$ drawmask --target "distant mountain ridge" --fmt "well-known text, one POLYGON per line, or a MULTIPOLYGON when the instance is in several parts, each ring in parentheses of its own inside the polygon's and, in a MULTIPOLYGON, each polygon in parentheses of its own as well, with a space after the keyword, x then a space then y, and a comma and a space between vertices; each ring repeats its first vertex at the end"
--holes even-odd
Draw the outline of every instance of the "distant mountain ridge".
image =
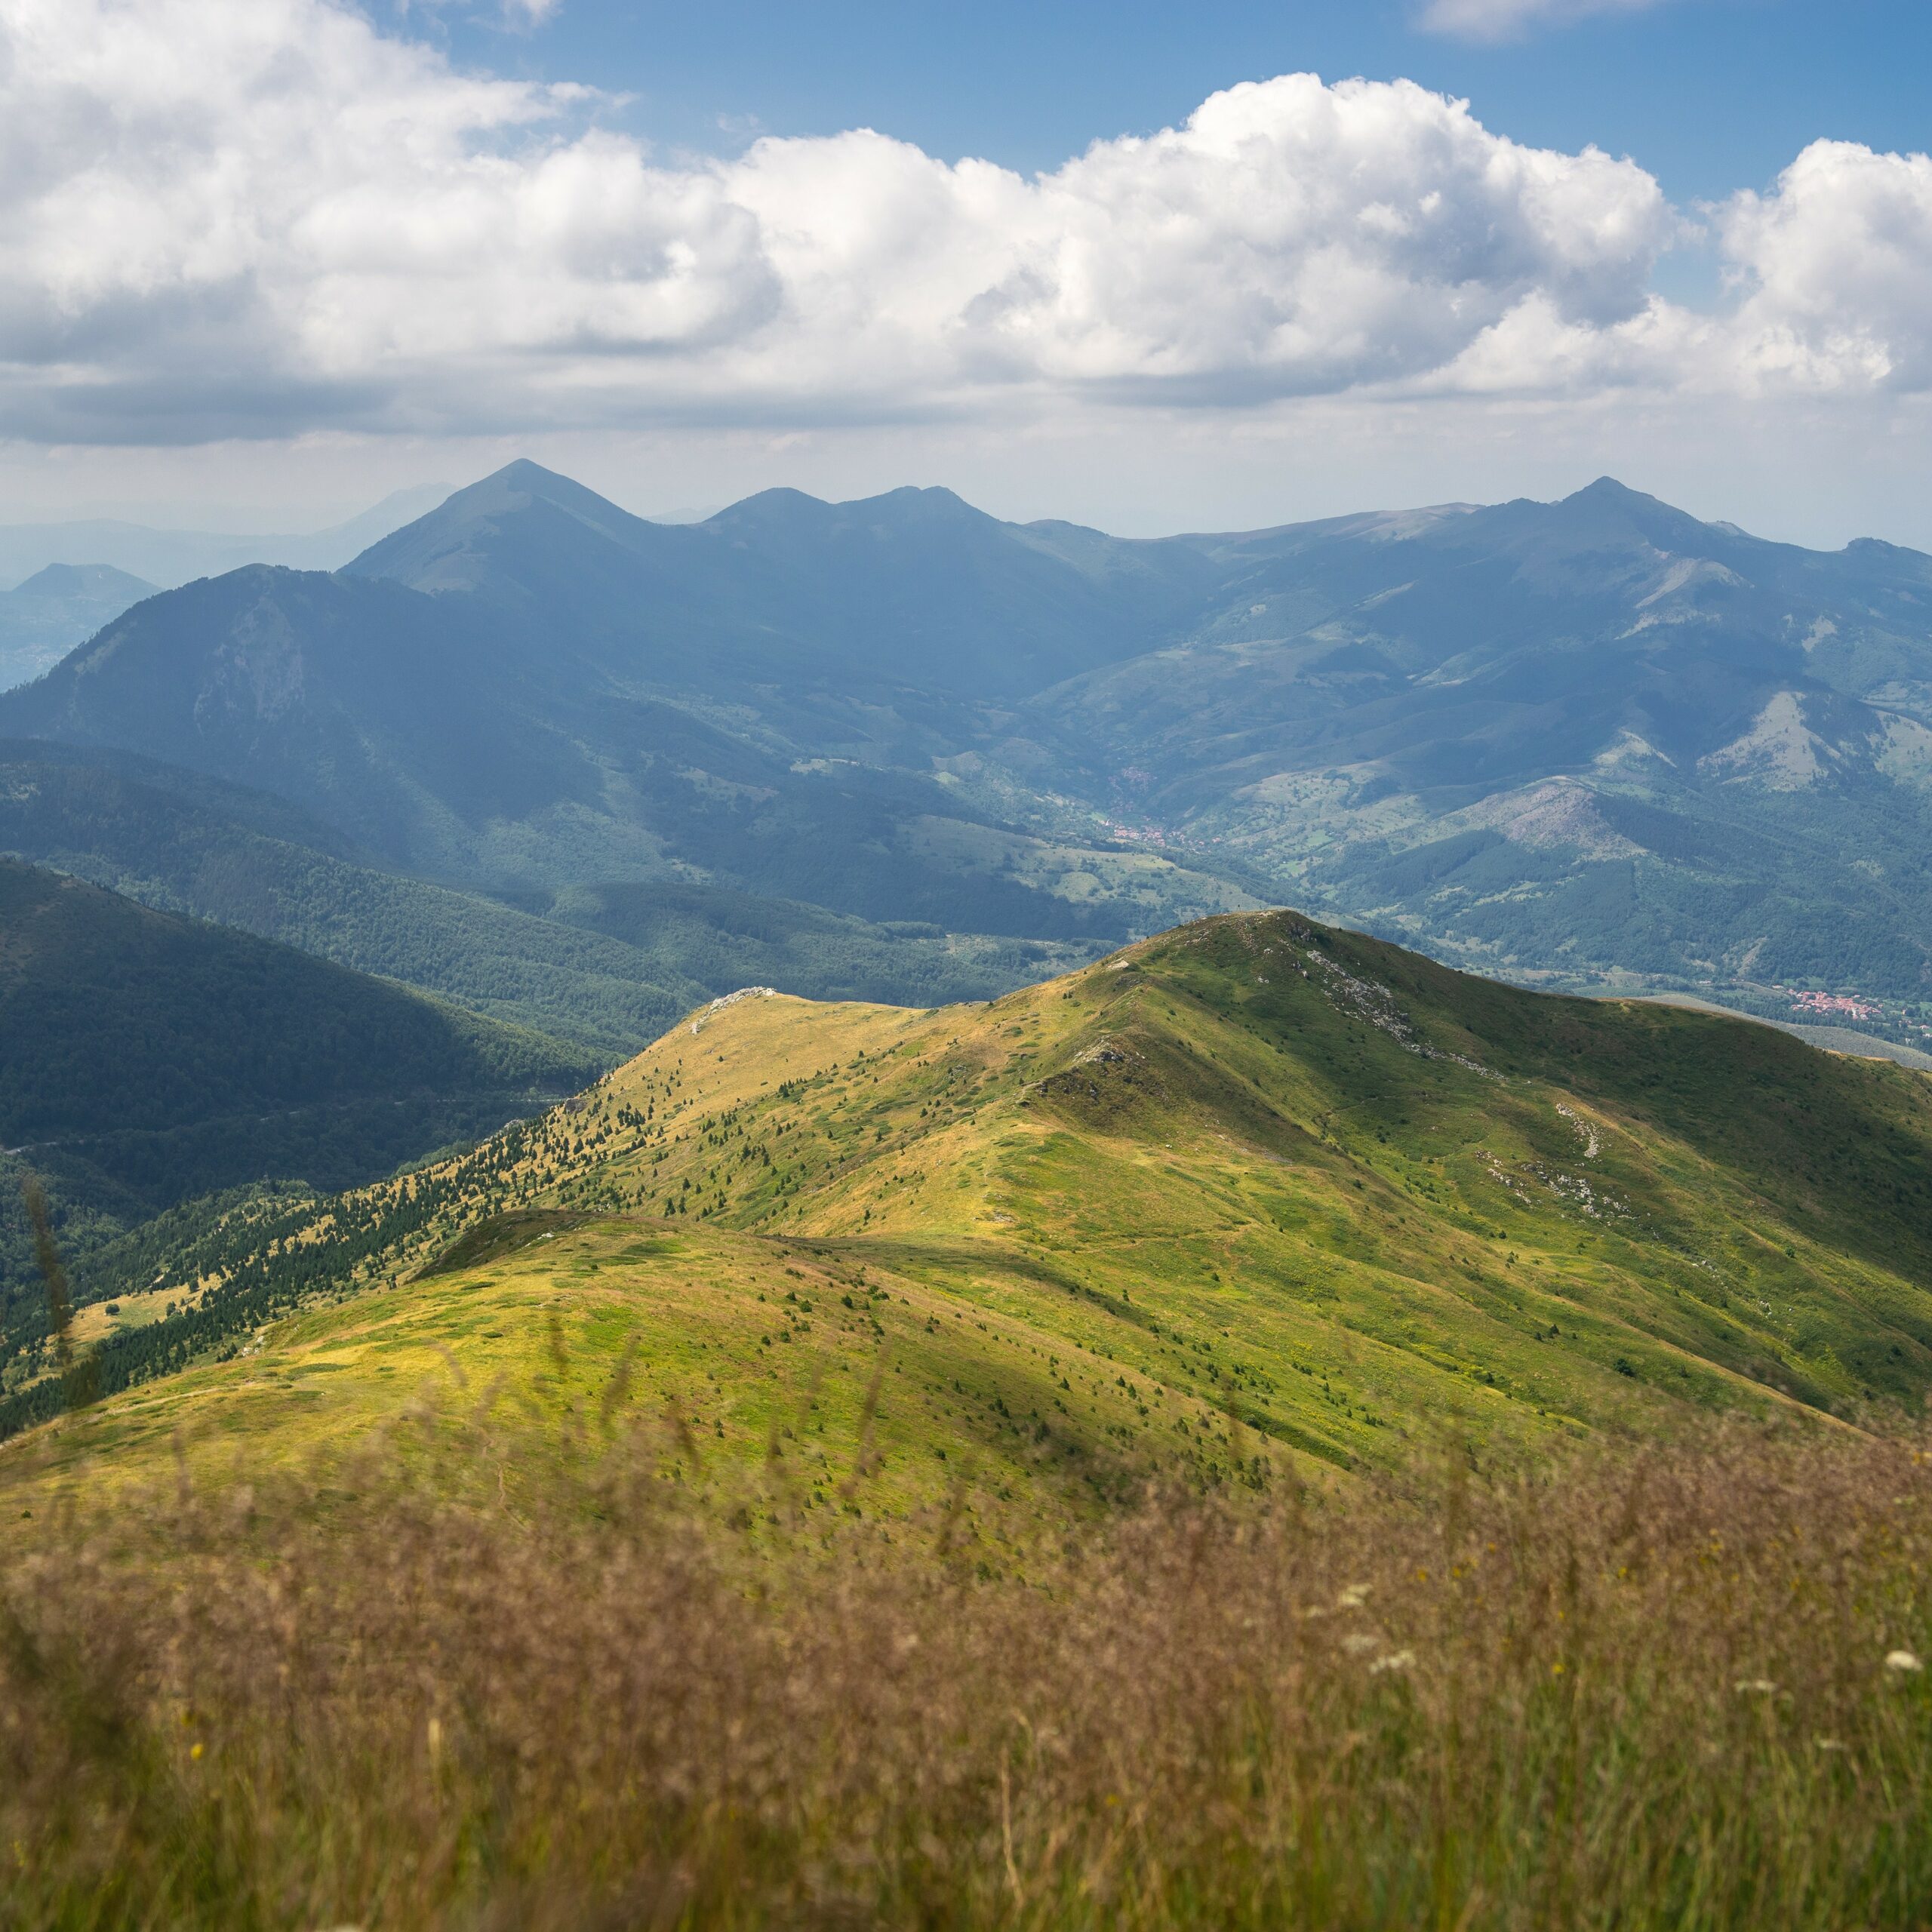
POLYGON ((1183 549, 1121 543, 1072 526, 1004 525, 945 490, 906 488, 838 506, 786 488, 764 491, 695 525, 652 525, 533 463, 520 461, 454 496, 438 509, 371 547, 346 568, 350 577, 387 578, 430 593, 461 592, 567 621, 578 647, 610 653, 622 672, 680 681, 691 675, 678 650, 684 628, 703 623, 707 674, 882 681, 975 697, 1021 697, 1155 640, 1186 615, 1204 572, 1183 549))
POLYGON ((636 878, 696 878, 864 916, 1042 939, 1112 938, 1254 898, 1235 884, 1152 856, 1112 860, 1011 831, 934 767, 933 758, 981 735, 980 711, 1010 697, 994 647, 1024 617, 1054 678, 1088 665, 1133 614, 1134 596, 946 496, 899 492, 845 517, 776 493, 696 526, 651 525, 530 464, 515 464, 330 576, 251 568, 149 600, 34 687, 0 704, 0 731, 131 750, 295 798, 391 865, 457 883, 517 891, 636 878), (949 689, 907 683, 903 608, 917 595, 931 607, 932 663, 953 666, 949 689), (972 594, 952 597, 932 581, 935 552, 962 555, 972 594), (804 541, 794 526, 801 515, 831 531, 804 541), (872 613, 868 630, 844 621, 851 608, 872 613))
POLYGON ((1140 808, 1214 837, 1321 903, 1426 941, 1469 963, 1547 973, 1617 967, 1663 974, 1857 980, 1905 1000, 1924 998, 1932 910, 1923 863, 1932 752, 1932 558, 1881 544, 1813 553, 1706 524, 1604 478, 1568 500, 1405 518, 1367 518, 1212 543, 1237 572, 1233 608, 1174 653, 1103 672, 1047 700, 1060 727, 1153 777, 1140 808), (1184 675, 1191 701, 1177 710, 1172 691, 1184 675))
POLYGON ((1209 911, 1289 897, 1517 977, 1772 995, 1786 981, 1858 987, 1890 1001, 1907 1026, 1932 985, 1932 558, 1877 543, 1814 553, 1709 524, 1604 478, 1567 499, 1349 516, 1263 531, 1128 541, 1065 523, 1003 524, 940 490, 902 490, 844 505, 770 491, 694 525, 652 525, 532 463, 517 463, 453 497, 329 577, 248 571, 148 601, 29 690, 0 697, 0 732, 127 749, 285 793, 394 867, 495 891, 677 879, 959 930, 1052 939, 1122 937, 1209 911))
POLYGON ((120 519, 102 518, 0 525, 0 583, 24 577, 53 565, 115 568, 156 585, 172 588, 202 576, 217 574, 255 562, 324 570, 338 567, 447 493, 441 485, 417 485, 392 492, 377 504, 341 523, 315 532, 250 534, 158 527, 120 519))
POLYGON ((156 589, 153 584, 109 565, 54 563, 45 566, 11 590, 0 593, 0 691, 29 681, 48 670, 71 650, 156 589))

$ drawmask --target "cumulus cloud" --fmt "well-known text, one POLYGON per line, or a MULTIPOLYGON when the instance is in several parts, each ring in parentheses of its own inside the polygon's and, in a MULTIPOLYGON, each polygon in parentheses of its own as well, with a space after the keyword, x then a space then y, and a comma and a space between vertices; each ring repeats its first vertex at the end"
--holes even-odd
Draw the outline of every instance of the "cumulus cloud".
POLYGON ((1078 401, 1217 405, 1272 397, 1423 389, 1552 391, 1682 380, 1882 383, 1924 380, 1924 165, 1851 149, 1811 149, 1765 198, 1743 198, 1714 217, 1737 280, 1743 347, 1651 293, 1654 261, 1681 229, 1654 179, 1632 161, 1524 146, 1482 127, 1462 104, 1414 85, 1288 76, 1215 94, 1180 128, 1099 143, 1054 172, 1029 178, 980 160, 949 164, 872 132, 758 141, 736 158, 669 159, 598 125, 593 93, 462 74, 432 50, 382 33, 341 0, 0 0, 0 431, 39 441, 169 442, 340 427, 451 432, 666 420, 854 421, 1078 401), (1856 275, 1830 252, 1834 204, 1857 206, 1867 256, 1856 275))
POLYGON ((1593 16, 1643 12, 1666 3, 1666 0, 1428 0, 1420 17, 1420 23, 1429 30, 1462 38, 1485 42, 1500 42, 1519 38, 1537 28, 1567 25, 1593 16))
POLYGON ((1567 318, 1601 325, 1637 311, 1670 219, 1654 181, 1630 163, 1523 148, 1487 133, 1458 104, 1407 83, 1324 85, 1299 75, 1217 94, 1179 129, 1097 144, 1055 173, 1030 181, 981 162, 949 166, 875 134, 761 143, 718 174, 734 204, 754 216, 784 293, 783 323, 793 343, 835 359, 813 367, 814 381, 835 384, 891 371, 904 386, 1042 383, 1126 396, 1208 400, 1333 390, 1437 370, 1518 304, 1535 296, 1567 318))
POLYGON ((1716 213, 1723 250, 1745 294, 1736 328, 1748 377, 1761 386, 1828 392, 1878 388, 1918 392, 1932 387, 1932 158, 1877 152, 1857 143, 1820 140, 1807 147, 1780 177, 1770 195, 1741 193, 1716 213))

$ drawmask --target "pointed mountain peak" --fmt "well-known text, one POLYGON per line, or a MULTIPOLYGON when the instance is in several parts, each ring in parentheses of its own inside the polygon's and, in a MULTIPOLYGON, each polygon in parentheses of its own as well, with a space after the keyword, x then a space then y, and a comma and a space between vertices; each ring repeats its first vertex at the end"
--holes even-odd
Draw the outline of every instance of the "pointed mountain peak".
POLYGON ((1642 509, 1668 509, 1671 507, 1657 497, 1633 489, 1611 475, 1604 475, 1580 489, 1558 500, 1558 507, 1634 511, 1642 509))
POLYGON ((1638 498, 1645 500, 1657 500, 1632 489, 1611 475, 1605 473, 1573 494, 1569 500, 1581 499, 1625 500, 1638 498))
POLYGON ((438 516, 458 507, 481 512, 532 503, 546 503, 581 515, 624 517, 629 514, 582 484, 526 459, 518 458, 467 488, 454 492, 431 516, 438 516))
POLYGON ((348 575, 391 577, 425 591, 475 589, 499 573, 500 554, 520 548, 517 531, 524 526, 567 518, 594 538, 630 549, 637 546, 638 533, 654 528, 585 486, 526 459, 519 459, 451 495, 434 509, 370 547, 345 568, 348 575))
POLYGON ((549 470, 527 458, 516 458, 483 481, 495 481, 521 489, 540 489, 546 486, 561 486, 568 490, 577 488, 574 481, 549 470))
POLYGON ((1632 488, 1606 475, 1546 509, 1561 527, 1587 534, 1595 540, 1634 537, 1663 551, 1708 555, 1758 541, 1734 527, 1706 524, 1695 515, 1654 496, 1632 488))

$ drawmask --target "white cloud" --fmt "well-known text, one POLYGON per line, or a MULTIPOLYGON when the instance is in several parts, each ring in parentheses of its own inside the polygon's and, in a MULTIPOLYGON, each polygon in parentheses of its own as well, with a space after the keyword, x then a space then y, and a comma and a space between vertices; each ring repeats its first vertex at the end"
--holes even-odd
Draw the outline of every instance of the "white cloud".
POLYGON ((1932 387, 1932 158, 1877 152, 1856 143, 1820 140, 1807 147, 1780 177, 1772 194, 1740 193, 1717 214, 1722 248, 1746 293, 1737 323, 1747 379, 1760 386, 1829 392, 1872 389, 1920 392, 1932 387))
POLYGON ((784 295, 781 322, 743 345, 758 365, 782 355, 818 394, 894 383, 909 396, 980 386, 1032 385, 1147 399, 1220 401, 1337 389, 1440 368, 1517 304, 1534 296, 1576 321, 1600 325, 1638 311, 1670 220, 1654 182, 1631 164, 1524 149, 1487 133, 1460 106, 1409 84, 1327 86, 1306 75, 1240 87, 1213 97, 1180 129, 1098 144, 1054 174, 1032 182, 980 162, 951 167, 869 133, 811 141, 765 140, 717 174, 734 204, 753 215, 784 295))
POLYGON ((465 75, 335 0, 0 0, 0 432, 41 443, 170 443, 340 429, 460 434, 657 422, 830 423, 1077 409, 1084 403, 1219 405, 1305 395, 1594 394, 1617 387, 1795 386, 1812 391, 1927 383, 1926 163, 1835 146, 1809 150, 1765 198, 1742 197, 1712 217, 1740 290, 1735 315, 1698 318, 1651 294, 1653 265, 1682 227, 1652 178, 1632 161, 1527 147, 1484 128, 1463 105, 1415 86, 1290 76, 1214 95, 1180 128, 1106 142, 1033 179, 976 160, 951 165, 872 132, 757 141, 736 158, 668 160, 597 125, 594 94, 465 75))
POLYGON ((1590 17, 1641 12, 1666 3, 1666 0, 1426 0, 1419 23, 1429 30, 1455 37, 1482 42, 1500 42, 1517 38, 1540 27, 1567 26, 1590 17))

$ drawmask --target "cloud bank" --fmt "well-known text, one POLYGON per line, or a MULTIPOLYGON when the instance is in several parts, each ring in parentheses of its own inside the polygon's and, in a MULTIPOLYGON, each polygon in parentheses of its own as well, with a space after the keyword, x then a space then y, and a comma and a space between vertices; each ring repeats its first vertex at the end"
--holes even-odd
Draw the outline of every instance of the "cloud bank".
MULTIPOLYGON (((1416 86, 1287 76, 1213 95, 1180 128, 1097 143, 1053 173, 1029 178, 981 161, 948 164, 873 132, 758 141, 736 158, 665 157, 598 125, 595 94, 467 75, 331 0, 0 0, 0 433, 42 443, 171 444, 341 429, 458 435, 620 423, 871 422, 1096 406, 1213 408, 1293 395, 1595 395, 1613 389, 1863 395, 1932 386, 1932 163, 1836 143, 1809 147, 1770 189, 1706 212, 1734 291, 1719 313, 1673 308, 1653 292, 1655 264, 1686 224, 1635 162, 1525 146, 1482 127, 1463 105, 1416 86)), ((1498 20, 1529 0, 1438 0, 1498 20)))

